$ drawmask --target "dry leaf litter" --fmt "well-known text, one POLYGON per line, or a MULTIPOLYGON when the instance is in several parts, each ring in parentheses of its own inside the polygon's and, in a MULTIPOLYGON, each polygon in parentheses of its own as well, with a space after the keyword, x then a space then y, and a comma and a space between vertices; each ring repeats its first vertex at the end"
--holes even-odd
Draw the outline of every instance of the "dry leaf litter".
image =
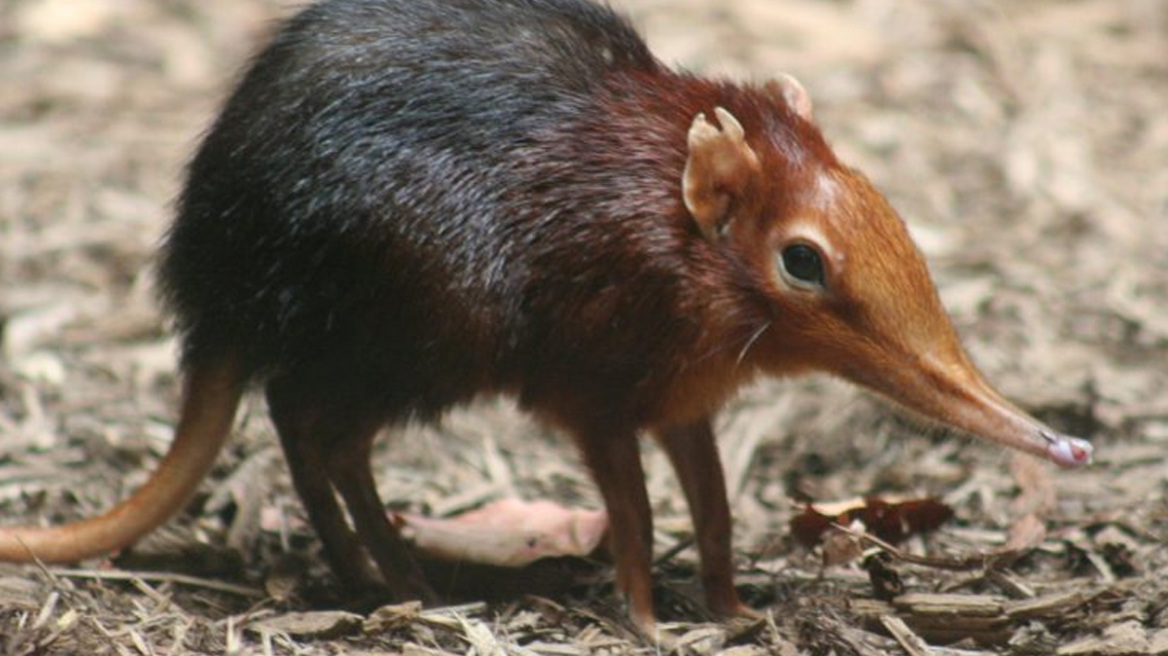
MULTIPOLYGON (((550 656, 585 654, 1118 654, 1168 653, 1168 505, 1168 4, 1159 0, 949 0, 613 0, 634 17, 661 58, 703 72, 756 80, 787 70, 809 87, 819 121, 842 156, 872 177, 904 215, 928 256, 943 297, 976 359, 1004 392, 1054 425, 1095 439, 1098 463, 1084 472, 1061 473, 1033 467, 987 445, 918 427, 842 384, 822 379, 762 384, 749 390, 718 420, 736 521, 742 593, 764 616, 758 621, 711 623, 693 601, 694 558, 684 504, 663 456, 646 444, 645 458, 657 518, 658 593, 671 640, 655 646, 630 633, 602 566, 565 591, 430 609, 407 605, 355 612, 330 586, 258 399, 251 401, 234 439, 190 510, 113 567, 101 560, 76 569, 0 566, 0 654, 516 654, 550 656), (806 500, 826 501, 876 493, 940 497, 957 515, 938 531, 887 551, 865 542, 861 561, 824 568, 821 554, 796 545, 785 529, 806 500), (976 559, 1018 546, 1012 559, 976 559)), ((140 484, 169 445, 175 403, 174 345, 151 297, 151 254, 167 222, 183 163, 241 64, 292 7, 276 0, 10 0, 0 5, 0 511, 3 522, 57 522, 94 515, 140 484)), ((595 508, 599 499, 567 444, 504 402, 490 401, 454 414, 438 428, 413 427, 382 441, 377 463, 382 494, 393 509, 445 517, 511 495, 595 508)))

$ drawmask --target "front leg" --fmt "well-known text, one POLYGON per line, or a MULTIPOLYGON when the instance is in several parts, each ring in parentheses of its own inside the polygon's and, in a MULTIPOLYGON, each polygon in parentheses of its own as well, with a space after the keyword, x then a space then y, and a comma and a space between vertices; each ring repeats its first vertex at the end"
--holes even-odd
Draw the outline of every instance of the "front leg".
POLYGON ((651 513, 635 430, 609 429, 574 429, 573 434, 578 447, 602 495, 609 518, 609 545, 615 561, 617 587, 627 601, 631 618, 640 630, 649 636, 654 635, 656 625, 653 605, 651 571, 653 530, 651 513))
POLYGON ((701 577, 707 605, 714 614, 726 617, 744 613, 746 609, 739 600, 734 585, 734 573, 731 540, 731 518, 723 471, 709 418, 704 418, 691 424, 657 432, 657 439, 670 460, 686 497, 692 518, 701 566, 701 577))

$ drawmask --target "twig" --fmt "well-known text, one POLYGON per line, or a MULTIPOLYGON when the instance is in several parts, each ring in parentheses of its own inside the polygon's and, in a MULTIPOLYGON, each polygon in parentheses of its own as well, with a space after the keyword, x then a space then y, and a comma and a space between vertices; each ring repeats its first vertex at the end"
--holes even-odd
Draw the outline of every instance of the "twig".
POLYGON ((261 589, 191 576, 182 574, 155 572, 107 571, 75 569, 47 569, 48 573, 62 577, 86 579, 132 581, 136 580, 172 583, 201 588, 252 598, 261 598, 268 596, 261 589))
POLYGON ((486 602, 470 602, 463 604, 431 608, 421 610, 419 614, 424 618, 443 617, 466 616, 482 614, 487 608, 486 602))
POLYGON ((652 562, 654 567, 660 566, 672 560, 679 554, 695 544, 695 537, 691 535, 680 539, 671 547, 664 552, 652 562))
POLYGON ((925 556, 905 552, 871 534, 856 531, 844 526, 833 523, 833 527, 888 553, 893 557, 904 562, 941 569, 960 571, 968 571, 980 569, 994 569, 1011 563, 1032 549, 1009 549, 987 552, 976 552, 969 555, 957 557, 925 556))

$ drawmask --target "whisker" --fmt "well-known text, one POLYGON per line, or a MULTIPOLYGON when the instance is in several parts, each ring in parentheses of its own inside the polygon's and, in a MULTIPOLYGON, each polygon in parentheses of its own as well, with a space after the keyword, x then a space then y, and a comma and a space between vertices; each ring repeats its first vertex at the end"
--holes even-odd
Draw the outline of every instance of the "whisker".
POLYGON ((736 367, 742 364, 748 351, 772 325, 772 321, 768 320, 757 330, 750 336, 739 353, 736 362, 736 367))

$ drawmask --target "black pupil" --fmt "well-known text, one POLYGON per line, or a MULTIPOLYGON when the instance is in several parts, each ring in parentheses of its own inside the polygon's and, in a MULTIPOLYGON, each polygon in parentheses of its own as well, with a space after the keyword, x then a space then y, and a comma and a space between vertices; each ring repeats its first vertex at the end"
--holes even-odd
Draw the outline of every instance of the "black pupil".
POLYGON ((793 245, 782 251, 783 266, 788 273, 795 278, 805 282, 823 284, 823 272, 821 260, 817 252, 809 246, 803 245, 793 245))

